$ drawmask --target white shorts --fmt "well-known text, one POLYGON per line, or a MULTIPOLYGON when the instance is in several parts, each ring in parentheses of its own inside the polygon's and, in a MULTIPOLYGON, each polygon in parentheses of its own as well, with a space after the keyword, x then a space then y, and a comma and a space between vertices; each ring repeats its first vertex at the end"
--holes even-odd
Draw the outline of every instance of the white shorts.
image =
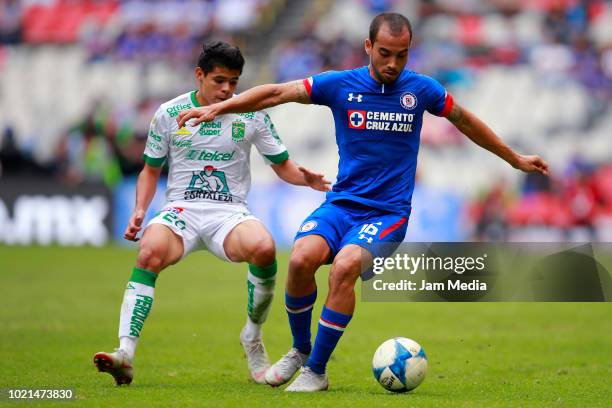
POLYGON ((167 226, 176 234, 182 238, 184 247, 183 258, 193 251, 202 250, 207 250, 223 260, 232 262, 225 252, 223 244, 228 234, 239 224, 248 220, 258 220, 248 209, 244 204, 234 203, 217 203, 213 202, 199 203, 180 201, 173 201, 165 205, 163 209, 150 220, 147 227, 153 224, 161 224, 167 226))

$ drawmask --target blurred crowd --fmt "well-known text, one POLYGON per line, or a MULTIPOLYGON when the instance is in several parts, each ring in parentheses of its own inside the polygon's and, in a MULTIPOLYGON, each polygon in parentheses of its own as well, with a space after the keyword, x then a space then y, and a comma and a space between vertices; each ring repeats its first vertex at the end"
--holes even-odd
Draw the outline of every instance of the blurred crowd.
POLYGON ((150 121, 156 109, 162 101, 145 100, 132 110, 116 109, 102 102, 97 103, 84 119, 66 132, 58 146, 56 174, 66 182, 72 184, 76 184, 87 180, 104 181, 110 188, 119 183, 124 176, 136 176, 142 168, 142 156, 145 146, 150 121))
MULTIPOLYGON (((145 65, 151 62, 164 62, 192 67, 200 52, 204 41, 211 38, 224 40, 236 44, 240 43, 240 36, 255 26, 271 0, 0 0, 0 69, 4 46, 51 44, 80 44, 85 51, 90 65, 100 61, 124 61, 145 65)), ((57 148, 54 159, 49 162, 41 163, 34 158, 33 146, 19 142, 12 125, 0 123, 0 176, 35 174, 41 176, 53 176, 72 184, 88 181, 102 181, 113 188, 123 177, 137 173, 142 167, 141 157, 145 145, 149 121, 161 100, 153 101, 144 96, 138 106, 115 108, 107 101, 97 101, 83 118, 66 129, 57 148)))
MULTIPOLYGON (((376 13, 391 9, 403 12, 411 18, 414 35, 408 68, 433 76, 451 89, 468 87, 490 66, 528 66, 540 75, 541 81, 553 85, 571 81, 580 85, 590 94, 592 115, 596 119, 608 113, 612 99, 612 4, 605 0, 426 0, 408 2, 397 0, 341 0, 329 2, 330 10, 304 17, 298 30, 268 51, 273 81, 289 81, 332 69, 347 69, 367 64, 363 43, 370 19, 376 13)), ((81 44, 91 64, 101 60, 133 61, 145 64, 150 61, 184 62, 192 65, 204 39, 215 38, 236 42, 256 24, 273 0, 0 0, 0 68, 3 45, 76 42, 81 44)), ((112 187, 125 177, 140 171, 149 120, 160 101, 145 98, 137 107, 118 110, 103 100, 96 103, 85 117, 66 129, 56 151, 56 160, 43 165, 32 159, 31 146, 18 145, 13 129, 0 122, 0 175, 29 173, 55 176, 66 182, 101 181, 112 187)), ((612 167, 604 163, 592 163, 586 158, 576 157, 562 174, 555 174, 550 178, 528 176, 514 193, 503 180, 468 205, 477 239, 506 240, 514 227, 540 225, 567 230, 580 225, 594 235, 595 227, 602 218, 612 219, 612 167)), ((423 143, 432 147, 461 145, 465 140, 450 126, 433 121, 423 133, 423 143)))
POLYGON ((117 109, 101 101, 95 104, 83 119, 65 131, 56 149, 55 159, 44 164, 39 164, 33 159, 29 146, 21 146, 16 142, 13 129, 9 127, 5 128, 0 147, 0 176, 27 177, 53 177, 67 184, 74 185, 85 182, 102 182, 112 189, 125 177, 138 175, 143 165, 142 156, 145 146, 149 124, 154 112, 162 101, 145 100, 131 110, 117 109))
POLYGON ((81 43, 89 54, 91 61, 110 59, 147 62, 152 61, 180 61, 191 64, 205 38, 219 38, 237 42, 236 35, 252 29, 271 0, 48 0, 0 0, 0 44, 39 43, 81 43))
POLYGON ((95 105, 83 119, 66 130, 57 147, 54 160, 41 164, 34 160, 29 146, 20 146, 16 141, 13 129, 9 127, 5 128, 0 147, 0 176, 27 177, 52 177, 71 185, 87 182, 102 182, 111 188, 118 184, 124 176, 136 175, 142 168, 142 156, 145 146, 149 123, 161 101, 145 100, 132 111, 115 110, 110 106, 101 102, 95 105))
POLYGON ((472 235, 476 240, 489 241, 500 241, 517 240, 513 234, 517 229, 530 226, 563 232, 559 238, 570 240, 577 238, 571 235, 578 231, 582 231, 580 238, 594 241, 607 239, 610 235, 600 236, 602 229, 610 229, 612 217, 612 165, 598 165, 589 162, 580 157, 576 157, 563 173, 547 177, 536 175, 527 175, 518 194, 510 192, 505 181, 500 180, 469 205, 467 215, 473 227, 472 235))
MULTIPOLYGON (((410 54, 409 68, 433 76, 448 86, 469 85, 481 69, 491 65, 508 65, 529 64, 542 74, 542 79, 550 82, 570 80, 578 81, 591 92, 598 103, 612 100, 612 5, 606 0, 499 0, 491 1, 469 0, 454 1, 446 0, 425 0, 413 3, 412 13, 407 13, 413 25, 414 38, 410 54)), ((302 78, 324 70, 350 68, 367 64, 363 41, 367 34, 365 28, 372 15, 382 10, 402 8, 404 2, 393 0, 362 0, 350 2, 364 13, 361 21, 354 15, 348 17, 359 30, 358 34, 351 34, 351 30, 336 30, 333 25, 343 28, 351 21, 328 21, 324 19, 308 21, 302 32, 278 45, 273 54, 276 79, 280 81, 302 78)), ((345 7, 346 2, 337 3, 338 8, 345 7)), ((337 18, 343 18, 342 11, 337 11, 337 18)))

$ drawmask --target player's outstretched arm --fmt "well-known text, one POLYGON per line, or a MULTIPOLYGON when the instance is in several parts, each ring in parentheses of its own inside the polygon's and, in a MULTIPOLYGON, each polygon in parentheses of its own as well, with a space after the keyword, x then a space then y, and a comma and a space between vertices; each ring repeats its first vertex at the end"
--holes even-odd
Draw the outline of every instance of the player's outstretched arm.
POLYGON ((281 84, 269 84, 257 86, 225 101, 218 103, 206 106, 184 110, 179 113, 177 120, 179 127, 184 126, 185 122, 190 120, 193 125, 214 120, 217 115, 228 113, 234 113, 253 112, 289 102, 310 103, 310 98, 303 81, 299 80, 281 84))
POLYGON ((152 200, 155 194, 158 180, 161 173, 162 167, 155 167, 145 164, 143 169, 138 177, 136 192, 136 201, 134 210, 124 233, 124 239, 132 241, 138 241, 137 235, 142 228, 142 224, 146 211, 152 200))
POLYGON ((323 174, 314 172, 301 166, 299 166, 294 162, 289 159, 281 163, 272 165, 273 169, 280 178, 290 184, 305 186, 309 186, 313 189, 320 191, 330 191, 331 182, 325 178, 323 174))
POLYGON ((465 109, 455 102, 447 118, 451 122, 464 134, 475 143, 495 154, 507 162, 515 168, 527 172, 538 172, 548 176, 548 165, 543 159, 536 155, 520 155, 513 150, 506 144, 481 120, 473 114, 465 109))

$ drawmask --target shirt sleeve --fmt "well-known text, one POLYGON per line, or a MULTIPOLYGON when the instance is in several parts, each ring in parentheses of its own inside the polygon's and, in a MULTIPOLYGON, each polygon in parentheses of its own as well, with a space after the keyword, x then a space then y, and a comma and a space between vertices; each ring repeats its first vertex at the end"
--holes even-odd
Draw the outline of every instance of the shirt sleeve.
POLYGON ((305 79, 303 81, 311 100, 314 104, 323 105, 331 107, 334 102, 334 98, 337 94, 336 90, 339 86, 342 73, 337 71, 328 71, 305 79))
POLYGON ((428 104, 426 110, 434 115, 444 117, 448 116, 453 106, 453 97, 439 82, 432 78, 427 77, 428 81, 425 91, 427 96, 428 104))
POLYGON ((143 157, 144 162, 149 165, 155 167, 159 167, 163 165, 167 157, 169 146, 169 139, 170 137, 168 129, 165 123, 164 110, 160 107, 155 114, 151 122, 144 152, 143 157))
POLYGON ((255 119, 256 133, 253 143, 258 151, 264 158, 267 165, 284 163, 289 157, 287 150, 279 136, 274 125, 267 112, 262 111, 256 113, 255 119))

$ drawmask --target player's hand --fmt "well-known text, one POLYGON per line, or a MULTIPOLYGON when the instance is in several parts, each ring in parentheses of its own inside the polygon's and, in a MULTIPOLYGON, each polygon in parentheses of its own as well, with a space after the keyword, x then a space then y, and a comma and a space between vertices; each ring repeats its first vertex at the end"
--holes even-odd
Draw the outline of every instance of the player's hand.
POLYGON ((196 108, 192 108, 185 110, 181 111, 176 119, 178 124, 179 128, 183 127, 187 121, 191 121, 192 126, 198 125, 203 122, 210 122, 214 120, 217 115, 217 111, 211 105, 196 108))
POLYGON ((307 184, 307 185, 316 190, 325 192, 331 190, 331 181, 325 179, 323 174, 319 173, 312 172, 312 171, 301 166, 297 168, 301 171, 307 184))
POLYGON ((536 155, 521 155, 515 167, 520 170, 527 172, 537 172, 547 176, 549 173, 549 168, 548 164, 540 157, 536 155))
POLYGON ((135 210, 130 218, 129 223, 124 233, 124 239, 135 242, 139 240, 136 236, 142 228, 141 226, 144 219, 145 211, 143 210, 135 210))

